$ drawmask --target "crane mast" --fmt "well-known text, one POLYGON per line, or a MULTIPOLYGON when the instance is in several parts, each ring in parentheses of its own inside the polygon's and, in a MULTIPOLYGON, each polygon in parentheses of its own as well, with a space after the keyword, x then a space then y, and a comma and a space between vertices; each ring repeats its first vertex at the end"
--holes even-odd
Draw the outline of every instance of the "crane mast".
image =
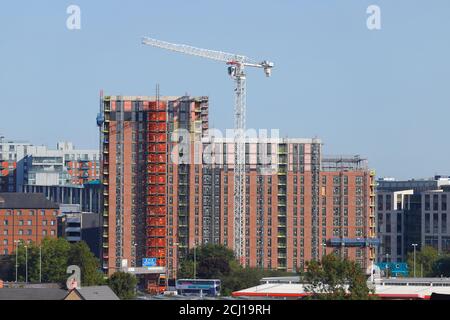
POLYGON ((142 41, 143 44, 185 54, 197 56, 214 60, 224 62, 228 65, 228 74, 235 80, 234 133, 234 147, 235 153, 234 162, 234 250, 236 257, 244 267, 246 264, 245 239, 245 198, 246 188, 245 151, 246 110, 246 81, 245 66, 254 67, 263 69, 267 77, 270 76, 274 64, 268 61, 264 61, 259 63, 252 60, 245 56, 218 51, 198 48, 182 44, 175 44, 155 39, 144 37, 142 41))

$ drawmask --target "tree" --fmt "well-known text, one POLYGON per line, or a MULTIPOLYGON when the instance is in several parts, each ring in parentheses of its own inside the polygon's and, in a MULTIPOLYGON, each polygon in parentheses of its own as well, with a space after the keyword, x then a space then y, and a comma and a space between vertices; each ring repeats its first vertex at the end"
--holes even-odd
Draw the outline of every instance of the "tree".
POLYGON ((100 262, 90 250, 88 245, 83 241, 72 244, 69 251, 68 260, 69 265, 78 265, 81 270, 81 282, 82 286, 87 286, 100 285, 104 283, 103 274, 100 270, 100 262))
MULTIPOLYGON (((210 279, 215 278, 220 278, 229 274, 235 260, 233 251, 222 245, 207 244, 196 248, 195 256, 196 272, 198 278, 210 279)), ((178 274, 179 278, 194 278, 194 249, 191 249, 186 259, 181 262, 180 270, 178 274)))
POLYGON ((68 276, 66 273, 67 268, 69 264, 68 261, 68 257, 70 249, 70 243, 66 239, 60 238, 46 238, 41 241, 42 253, 42 281, 47 283, 54 282, 64 284, 68 276))
MULTIPOLYGON (((103 275, 100 270, 100 263, 90 250, 85 242, 81 242, 70 244, 66 239, 60 238, 44 238, 39 246, 33 243, 27 245, 27 250, 24 244, 20 244, 17 249, 18 271, 18 281, 25 281, 26 277, 26 266, 28 262, 28 282, 35 283, 40 282, 40 260, 42 263, 42 283, 59 283, 64 285, 69 275, 66 273, 68 265, 78 265, 81 270, 81 285, 87 286, 104 284, 103 275), (42 260, 41 257, 40 250, 42 250, 42 260), (29 257, 26 263, 26 256, 29 257)), ((16 255, 15 253, 9 257, 11 270, 9 273, 10 280, 15 280, 15 261, 16 255)))
POLYGON ((354 262, 346 259, 342 259, 334 254, 324 256, 321 262, 316 261, 312 261, 308 264, 307 271, 304 273, 305 291, 312 294, 312 299, 331 300, 341 300, 345 299, 360 300, 369 299, 370 290, 367 285, 367 279, 360 266, 354 262))
POLYGON ((135 276, 129 273, 121 272, 116 272, 109 278, 108 283, 109 287, 113 290, 120 299, 133 299, 136 295, 136 290, 137 280, 135 276))
POLYGON ((432 267, 431 275, 435 277, 450 277, 450 255, 447 254, 440 257, 436 260, 432 267))
MULTIPOLYGON (((433 266, 438 259, 438 251, 434 248, 430 246, 423 246, 420 251, 416 251, 416 276, 422 276, 421 271, 423 272, 423 276, 426 277, 433 276, 433 266)), ((414 253, 410 252, 408 255, 407 262, 409 269, 409 275, 412 276, 414 275, 414 253)))

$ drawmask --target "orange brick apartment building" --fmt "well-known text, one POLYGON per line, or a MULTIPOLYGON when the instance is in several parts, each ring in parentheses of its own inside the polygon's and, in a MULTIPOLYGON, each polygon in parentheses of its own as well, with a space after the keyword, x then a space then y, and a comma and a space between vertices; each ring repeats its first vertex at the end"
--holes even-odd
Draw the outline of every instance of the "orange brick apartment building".
POLYGON ((56 204, 46 199, 44 195, 40 194, 6 193, 0 193, 0 255, 8 255, 15 251, 15 247, 18 241, 25 243, 34 243, 39 244, 44 237, 57 237, 57 217, 59 213, 59 206, 56 204))
MULTIPOLYGON (((110 273, 123 267, 141 267, 143 258, 157 258, 157 265, 167 268, 169 278, 175 277, 178 260, 186 255, 189 248, 206 243, 219 243, 234 248, 233 185, 234 146, 231 140, 203 138, 208 128, 208 99, 204 97, 131 97, 107 96, 102 99, 99 125, 102 135, 102 182, 104 186, 103 241, 103 268, 110 273), (207 148, 213 149, 213 160, 206 163, 200 154, 207 148), (190 141, 172 134, 177 128, 189 131, 190 141)), ((307 261, 320 258, 324 253, 336 252, 358 262, 365 269, 375 257, 374 174, 367 167, 366 161, 357 157, 323 157, 320 139, 282 139, 275 142, 253 141, 246 144, 247 164, 245 234, 246 265, 291 271, 304 268, 307 261), (268 164, 261 165, 261 153, 270 160, 268 164)))

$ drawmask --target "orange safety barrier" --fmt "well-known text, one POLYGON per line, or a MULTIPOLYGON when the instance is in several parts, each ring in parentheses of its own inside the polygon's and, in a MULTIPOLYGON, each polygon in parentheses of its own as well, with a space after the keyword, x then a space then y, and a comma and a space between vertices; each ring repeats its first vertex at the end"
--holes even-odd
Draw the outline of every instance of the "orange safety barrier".
POLYGON ((157 207, 156 206, 152 206, 147 208, 147 215, 150 216, 160 215, 164 215, 166 214, 166 210, 165 206, 161 206, 157 207))
POLYGON ((166 179, 164 175, 153 175, 149 177, 149 180, 150 184, 165 184, 166 180, 166 179))
POLYGON ((155 205, 153 204, 160 205, 164 205, 166 203, 166 199, 165 196, 149 196, 147 199, 147 203, 151 205, 155 205))
POLYGON ((159 101, 159 103, 154 102, 150 102, 149 109, 153 111, 160 110, 165 110, 166 108, 166 103, 161 101, 159 101))
POLYGON ((150 226, 160 226, 164 227, 166 224, 166 218, 147 218, 147 225, 150 226))
POLYGON ((165 259, 157 259, 157 265, 160 266, 165 266, 165 259))
POLYGON ((156 133, 151 133, 149 134, 148 135, 148 141, 152 143, 159 142, 166 142, 167 140, 166 134, 156 133))
POLYGON ((165 249, 158 249, 152 248, 147 250, 147 255, 148 257, 152 257, 156 258, 157 257, 162 258, 160 257, 165 257, 165 249))
POLYGON ((165 121, 164 123, 150 123, 148 127, 149 132, 150 131, 157 132, 165 132, 167 128, 165 121))
POLYGON ((155 113, 150 113, 149 118, 150 121, 165 121, 167 117, 165 112, 153 112, 155 113))
POLYGON ((165 163, 166 161, 166 157, 165 155, 157 154, 152 154, 150 155, 149 155, 148 159, 150 162, 165 163))
POLYGON ((161 237, 165 236, 165 228, 151 228, 147 229, 147 235, 150 236, 157 237, 161 237))
POLYGON ((153 153, 157 153, 155 152, 161 153, 165 153, 166 151, 166 145, 164 144, 153 144, 148 147, 148 152, 153 153))
POLYGON ((166 166, 163 164, 159 165, 149 165, 148 167, 148 171, 151 173, 165 173, 166 169, 166 166))
POLYGON ((149 193, 156 194, 165 194, 165 187, 163 186, 150 186, 149 191, 151 192, 149 193))
POLYGON ((166 242, 164 238, 149 238, 151 239, 147 239, 146 243, 148 247, 165 247, 166 242))

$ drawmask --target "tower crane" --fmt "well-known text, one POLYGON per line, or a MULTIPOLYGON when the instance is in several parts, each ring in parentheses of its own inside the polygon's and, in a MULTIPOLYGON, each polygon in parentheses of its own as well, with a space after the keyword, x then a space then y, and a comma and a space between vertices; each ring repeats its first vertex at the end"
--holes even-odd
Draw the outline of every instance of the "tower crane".
POLYGON ((143 44, 189 55, 197 56, 218 61, 225 62, 228 67, 228 74, 235 80, 234 135, 235 160, 234 167, 234 250, 236 257, 244 267, 246 263, 245 248, 245 178, 246 173, 245 168, 245 140, 246 118, 246 78, 245 67, 251 67, 262 68, 267 77, 271 77, 271 73, 274 63, 267 61, 257 62, 245 56, 218 51, 198 48, 182 44, 175 44, 146 37, 141 40, 143 44))

